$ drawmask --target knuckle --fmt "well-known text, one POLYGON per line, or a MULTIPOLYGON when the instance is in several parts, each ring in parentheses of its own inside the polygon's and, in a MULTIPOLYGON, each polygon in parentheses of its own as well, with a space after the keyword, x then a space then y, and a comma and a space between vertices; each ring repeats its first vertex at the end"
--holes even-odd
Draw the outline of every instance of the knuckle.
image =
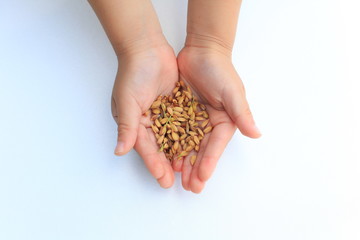
POLYGON ((245 96, 246 96, 246 91, 244 83, 240 80, 239 83, 240 92, 245 96))
POLYGON ((201 160, 203 168, 201 169, 206 169, 206 170, 210 168, 211 166, 212 168, 212 164, 215 160, 216 159, 210 156, 205 156, 202 158, 202 162, 201 160))
POLYGON ((252 114, 251 110, 249 106, 246 106, 244 110, 243 109, 243 114, 246 116, 252 116, 252 114))
POLYGON ((243 122, 247 120, 248 119, 253 119, 253 116, 250 108, 248 107, 250 106, 247 106, 243 108, 240 113, 234 116, 233 121, 238 124, 241 123, 245 123, 243 122))
POLYGON ((118 134, 121 135, 127 132, 133 131, 134 129, 134 128, 130 126, 130 124, 122 122, 119 121, 118 124, 118 134))

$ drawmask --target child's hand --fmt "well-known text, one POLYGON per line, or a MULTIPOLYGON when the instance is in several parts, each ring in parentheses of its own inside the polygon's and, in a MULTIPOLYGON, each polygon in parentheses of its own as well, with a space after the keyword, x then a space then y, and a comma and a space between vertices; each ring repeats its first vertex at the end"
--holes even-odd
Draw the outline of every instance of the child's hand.
MULTIPOLYGON (((178 70, 175 56, 171 47, 167 43, 158 46, 139 51, 135 51, 125 52, 119 55, 119 65, 112 96, 112 111, 114 118, 118 125, 118 143, 115 150, 115 154, 120 155, 124 155, 134 147, 143 159, 150 172, 158 181, 161 186, 165 188, 172 187, 174 180, 174 174, 170 163, 162 152, 158 152, 158 148, 154 134, 150 126, 150 117, 143 115, 149 108, 157 96, 171 93, 178 79, 178 70)), ((140 49, 133 46, 133 49, 140 49)))
POLYGON ((178 57, 178 65, 181 79, 190 85, 193 90, 198 96, 200 101, 206 105, 209 113, 210 120, 213 130, 202 141, 195 165, 192 167, 187 157, 182 164, 182 183, 184 188, 193 192, 197 193, 201 192, 206 182, 210 177, 219 159, 227 144, 233 135, 237 126, 243 135, 253 138, 257 138, 261 135, 255 124, 245 96, 245 90, 241 80, 231 62, 231 56, 216 50, 206 48, 192 47, 188 46, 181 51, 178 57))

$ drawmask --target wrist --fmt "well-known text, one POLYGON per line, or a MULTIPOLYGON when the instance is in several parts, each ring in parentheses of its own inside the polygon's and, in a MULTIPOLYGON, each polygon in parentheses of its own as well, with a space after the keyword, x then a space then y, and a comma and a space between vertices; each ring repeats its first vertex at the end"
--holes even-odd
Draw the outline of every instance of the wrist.
POLYGON ((233 43, 225 40, 219 37, 208 34, 206 34, 188 33, 186 38, 185 45, 186 48, 190 48, 197 49, 202 52, 207 53, 205 52, 212 53, 220 53, 226 56, 231 58, 232 53, 233 43))
POLYGON ((127 57, 135 55, 142 52, 146 52, 147 50, 160 48, 166 46, 168 46, 168 43, 163 34, 160 30, 160 32, 135 34, 135 35, 122 40, 123 41, 115 42, 113 43, 113 47, 118 58, 123 57, 127 57))

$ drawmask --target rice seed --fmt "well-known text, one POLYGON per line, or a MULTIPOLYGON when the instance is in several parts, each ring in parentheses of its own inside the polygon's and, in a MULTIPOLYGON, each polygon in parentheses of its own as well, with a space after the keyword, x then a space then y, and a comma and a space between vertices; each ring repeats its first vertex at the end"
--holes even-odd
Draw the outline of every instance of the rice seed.
POLYGON ((177 150, 179 147, 179 142, 177 141, 176 140, 173 146, 174 150, 177 150))
POLYGON ((193 150, 194 148, 194 146, 188 145, 185 149, 186 152, 189 152, 193 150))
POLYGON ((205 128, 203 132, 205 133, 205 134, 210 132, 212 129, 212 127, 211 126, 207 126, 209 127, 205 128))
POLYGON ((177 116, 178 117, 182 117, 183 116, 180 112, 174 111, 173 110, 173 115, 177 116))
POLYGON ((169 120, 166 118, 162 118, 161 120, 160 118, 160 122, 162 125, 167 124, 165 123, 169 120))
POLYGON ((192 96, 188 91, 184 91, 184 93, 186 96, 186 98, 187 96, 189 100, 190 98, 191 100, 192 96))
POLYGON ((189 133, 188 134, 192 136, 194 136, 199 135, 197 133, 193 131, 189 131, 189 133))
POLYGON ((170 124, 170 126, 173 132, 178 132, 178 128, 173 124, 170 124))
POLYGON ((190 94, 191 95, 192 95, 192 91, 190 87, 188 86, 187 85, 187 90, 190 94))
POLYGON ((152 109, 153 114, 160 114, 160 109, 158 108, 154 108, 156 109, 152 109))
POLYGON ((173 115, 173 111, 171 107, 167 107, 167 111, 171 114, 169 115, 173 115))
POLYGON ((173 143, 174 141, 174 139, 173 139, 171 134, 168 134, 167 136, 173 143))
POLYGON ((159 115, 153 115, 150 119, 152 120, 150 121, 155 121, 156 118, 157 120, 158 116, 159 115))
POLYGON ((196 155, 192 155, 190 159, 190 162, 192 166, 195 164, 196 160, 196 155))
POLYGON ((154 133, 159 133, 159 129, 154 125, 151 125, 152 129, 154 133))
POLYGON ((146 117, 147 116, 152 112, 149 110, 148 110, 142 115, 146 117))
POLYGON ((178 128, 177 126, 178 131, 182 134, 185 134, 185 132, 184 128, 183 128, 179 126, 178 128))
POLYGON ((178 158, 181 157, 187 156, 189 153, 185 151, 182 151, 178 156, 178 158))
POLYGON ((174 107, 173 110, 180 113, 183 112, 183 108, 179 107, 174 107))
POLYGON ((195 143, 197 144, 195 145, 199 145, 200 143, 200 142, 197 136, 194 136, 193 138, 195 143))
POLYGON ((178 141, 179 140, 179 136, 176 132, 172 132, 171 135, 174 141, 178 141))
POLYGON ((161 107, 164 113, 165 111, 166 113, 166 106, 163 102, 161 105, 161 107))
POLYGON ((173 121, 172 123, 177 126, 181 126, 181 123, 176 121, 173 121))
POLYGON ((163 136, 160 136, 157 142, 159 144, 161 144, 163 142, 165 135, 161 135, 163 136))
MULTIPOLYGON (((184 140, 187 136, 187 134, 184 134, 180 136, 180 140, 184 140)), ((182 145, 183 145, 183 144, 182 143, 182 145)))
POLYGON ((203 117, 195 117, 195 120, 200 121, 207 120, 203 117))
POLYGON ((178 81, 180 82, 180 86, 183 88, 187 87, 186 86, 185 84, 182 80, 178 81))
POLYGON ((203 131, 199 128, 197 128, 198 133, 203 137, 204 137, 204 135, 203 131))
POLYGON ((206 120, 201 123, 201 127, 204 128, 205 128, 208 123, 209 123, 209 119, 207 120, 206 120))
POLYGON ((178 103, 180 106, 183 102, 184 100, 184 97, 179 97, 178 99, 178 103))
POLYGON ((176 94, 178 92, 179 88, 180 87, 175 87, 172 92, 174 93, 172 94, 176 94))
POLYGON ((204 104, 200 104, 200 108, 204 111, 206 110, 206 106, 204 104))
POLYGON ((155 119, 155 122, 156 126, 160 128, 161 126, 161 125, 158 119, 155 119))
POLYGON ((194 108, 190 107, 187 113, 189 116, 193 114, 193 109, 194 108))
POLYGON ((157 100, 154 102, 153 103, 151 106, 152 109, 158 108, 161 104, 161 101, 159 100, 157 100))
POLYGON ((182 122, 186 122, 186 119, 182 117, 181 117, 177 119, 178 121, 182 122))

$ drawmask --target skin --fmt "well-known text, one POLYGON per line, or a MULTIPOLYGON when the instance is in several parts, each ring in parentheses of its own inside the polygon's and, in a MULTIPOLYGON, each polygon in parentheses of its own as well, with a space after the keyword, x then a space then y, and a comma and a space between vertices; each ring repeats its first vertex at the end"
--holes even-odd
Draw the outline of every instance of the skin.
POLYGON ((178 79, 178 71, 176 57, 172 49, 167 42, 162 33, 159 22, 150 1, 146 0, 91 0, 89 1, 105 30, 118 58, 118 70, 114 85, 112 97, 112 113, 118 125, 118 136, 115 154, 120 156, 124 155, 133 148, 138 152, 150 172, 163 188, 170 188, 174 182, 174 172, 169 162, 164 155, 159 153, 150 125, 150 118, 143 115, 157 96, 171 93, 178 79))
POLYGON ((211 176, 221 155, 237 128, 240 130, 243 135, 253 138, 257 138, 262 135, 256 126, 247 101, 244 86, 232 63, 231 57, 235 36, 239 12, 241 4, 241 0, 189 0, 188 8, 187 35, 185 46, 178 55, 178 63, 180 78, 189 84, 202 101, 207 106, 213 131, 203 140, 195 165, 191 166, 189 162, 189 157, 185 159, 182 165, 182 184, 185 190, 190 190, 195 193, 200 193, 203 189, 206 182, 211 176))
POLYGON ((115 154, 120 156, 125 154, 133 148, 139 153, 150 172, 162 187, 167 188, 172 186, 174 182, 174 171, 181 171, 183 188, 199 194, 211 176, 221 155, 237 128, 246 136, 256 139, 262 135, 256 126, 246 99, 244 86, 231 61, 231 56, 236 30, 237 21, 241 3, 239 0, 189 0, 187 34, 186 43, 177 58, 162 33, 158 19, 149 0, 91 0, 89 1, 102 24, 113 46, 118 58, 119 63, 112 96, 112 111, 114 118, 118 125, 118 136, 115 154), (155 98, 159 95, 170 94, 179 78, 191 86, 194 92, 207 107, 213 131, 203 139, 195 165, 191 166, 189 157, 173 161, 172 165, 158 149, 154 135, 150 127, 150 117, 142 115, 148 110, 155 98))

